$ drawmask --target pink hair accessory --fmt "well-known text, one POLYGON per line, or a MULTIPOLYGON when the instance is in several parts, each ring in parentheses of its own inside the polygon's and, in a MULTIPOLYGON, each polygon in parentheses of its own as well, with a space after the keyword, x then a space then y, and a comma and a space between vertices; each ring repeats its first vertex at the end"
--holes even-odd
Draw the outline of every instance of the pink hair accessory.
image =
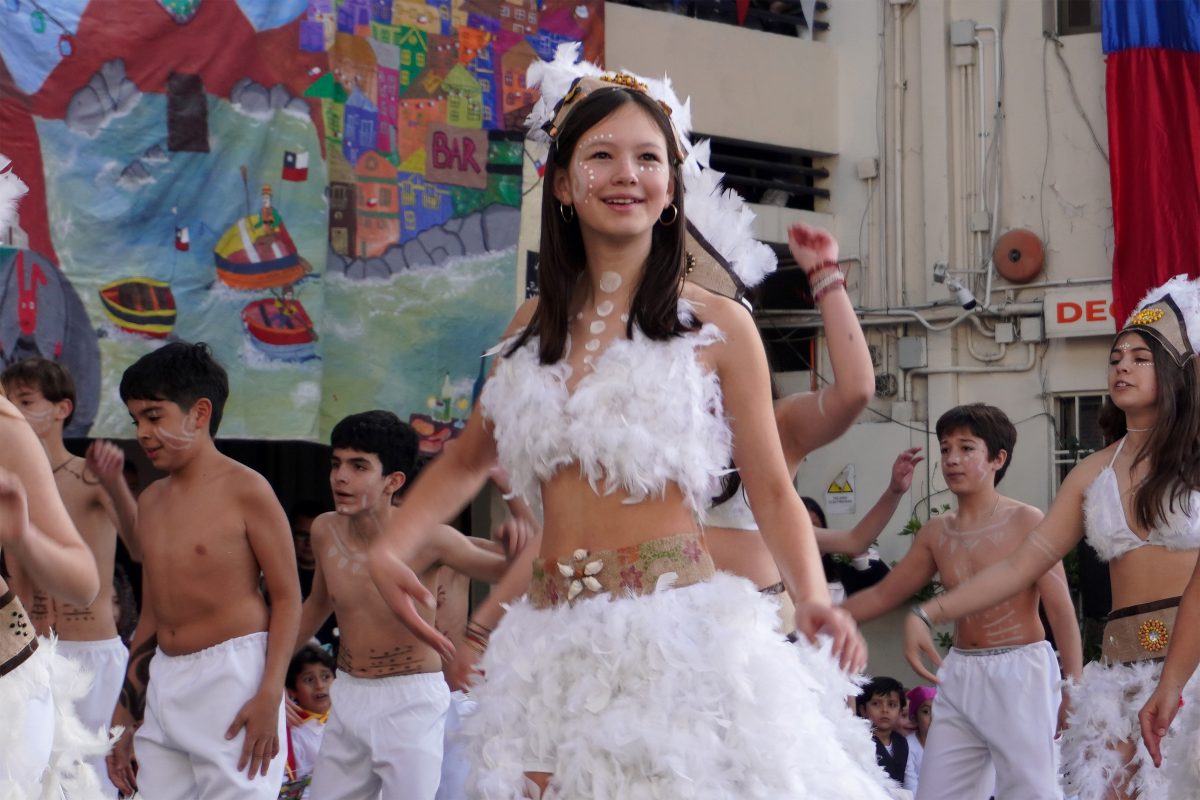
POLYGON ((929 686, 916 686, 907 692, 906 696, 908 703, 908 715, 911 721, 915 722, 917 713, 922 705, 926 702, 932 701, 935 697, 937 693, 937 688, 929 686))

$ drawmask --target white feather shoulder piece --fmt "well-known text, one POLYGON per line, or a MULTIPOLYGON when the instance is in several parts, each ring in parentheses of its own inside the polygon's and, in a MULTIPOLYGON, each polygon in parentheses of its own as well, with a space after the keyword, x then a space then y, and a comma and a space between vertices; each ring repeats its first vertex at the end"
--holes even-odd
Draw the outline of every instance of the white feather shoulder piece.
POLYGON ((0 153, 0 232, 6 229, 15 221, 18 201, 28 190, 28 186, 11 170, 11 161, 0 153))

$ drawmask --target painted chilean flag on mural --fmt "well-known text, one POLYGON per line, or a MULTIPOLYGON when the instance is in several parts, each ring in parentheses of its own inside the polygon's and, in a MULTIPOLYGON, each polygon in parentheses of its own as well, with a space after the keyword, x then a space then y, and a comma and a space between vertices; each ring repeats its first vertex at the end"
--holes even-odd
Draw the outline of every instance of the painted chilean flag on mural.
POLYGON ((1146 292, 1179 272, 1200 277, 1200 0, 1103 0, 1102 13, 1103 48, 1106 54, 1106 85, 1115 245, 1113 264, 1113 295, 1117 320, 1123 321, 1146 292))
POLYGON ((285 151, 283 160, 282 177, 286 181, 305 181, 308 175, 309 155, 306 151, 295 152, 291 151, 285 151))

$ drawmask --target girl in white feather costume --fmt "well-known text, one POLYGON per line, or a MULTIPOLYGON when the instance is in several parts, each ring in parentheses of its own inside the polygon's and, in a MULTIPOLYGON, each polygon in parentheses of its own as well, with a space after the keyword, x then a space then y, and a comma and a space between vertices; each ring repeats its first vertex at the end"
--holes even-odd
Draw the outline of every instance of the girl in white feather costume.
MULTIPOLYGON (((84 607, 91 603, 100 587, 95 562, 62 505, 45 452, 25 420, 0 389, 0 550, 4 550, 14 587, 0 578, 0 745, 0 798, 7 800, 45 800, 62 797, 65 789, 73 800, 98 800, 101 791, 94 772, 82 759, 107 751, 109 740, 105 732, 84 730, 74 713, 74 702, 86 693, 91 678, 56 652, 55 641, 33 638, 31 624, 13 593, 23 579, 34 581, 52 595, 84 607)), ((27 188, 12 172, 9 160, 0 154, 0 230, 5 230, 15 217, 16 204, 27 188)))
POLYGON ((1080 683, 1069 687, 1071 709, 1062 742, 1063 789, 1078 800, 1195 800, 1200 797, 1200 694, 1191 678, 1200 650, 1194 623, 1200 602, 1200 582, 1194 578, 1200 544, 1200 376, 1195 355, 1200 347, 1200 283, 1179 275, 1146 296, 1112 343, 1108 371, 1109 396, 1099 421, 1111 445, 1081 461, 1067 476, 1044 520, 1017 552, 952 591, 919 606, 906 622, 906 655, 920 674, 928 674, 920 660, 921 652, 938 661, 927 626, 974 613, 1030 585, 1084 536, 1109 566, 1114 607, 1104 631, 1102 660, 1085 666, 1080 683), (1183 713, 1171 724, 1182 703, 1183 713))
POLYGON ((412 599, 422 597, 404 557, 423 545, 423 529, 474 496, 498 456, 519 493, 542 504, 545 522, 529 597, 513 604, 492 637, 475 694, 480 710, 463 725, 474 761, 473 796, 484 798, 753 798, 848 798, 882 800, 890 795, 863 722, 852 717, 845 702, 855 685, 838 666, 859 669, 866 653, 861 638, 844 613, 831 608, 808 518, 788 479, 772 415, 768 371, 753 321, 739 303, 684 284, 682 164, 685 145, 663 111, 634 80, 584 82, 553 115, 542 217, 541 298, 522 307, 510 328, 477 410, 454 447, 428 468, 406 498, 404 515, 372 546, 371 575, 393 608, 433 637, 413 616, 412 599), (823 645, 788 646, 776 632, 777 607, 746 580, 714 572, 694 516, 716 489, 735 449, 747 489, 756 500, 761 528, 797 606, 796 627, 808 639, 827 633, 823 645))

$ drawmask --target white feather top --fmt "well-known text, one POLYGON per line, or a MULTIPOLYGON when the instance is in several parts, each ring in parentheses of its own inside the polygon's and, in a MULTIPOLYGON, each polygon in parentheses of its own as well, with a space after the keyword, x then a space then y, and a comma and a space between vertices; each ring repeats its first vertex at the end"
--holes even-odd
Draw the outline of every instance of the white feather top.
MULTIPOLYGON (((618 339, 593 361, 594 370, 580 379, 572 392, 567 389, 573 368, 563 360, 547 366, 538 362, 538 337, 531 337, 518 351, 500 359, 480 398, 482 414, 493 423, 500 463, 507 470, 513 489, 534 505, 540 505, 540 484, 573 463, 597 493, 626 492, 630 503, 664 493, 669 481, 679 485, 692 509, 700 510, 719 489, 719 480, 731 462, 732 435, 724 412, 720 385, 716 374, 705 369, 696 356, 696 350, 724 339, 716 325, 705 324, 697 331, 663 341, 652 341, 635 328, 632 339, 618 339)), ((512 339, 501 344, 502 353, 512 339)))
POLYGON ((0 234, 16 220, 16 213, 18 201, 28 190, 26 185, 15 174, 9 167, 11 163, 8 158, 0 153, 0 234))

